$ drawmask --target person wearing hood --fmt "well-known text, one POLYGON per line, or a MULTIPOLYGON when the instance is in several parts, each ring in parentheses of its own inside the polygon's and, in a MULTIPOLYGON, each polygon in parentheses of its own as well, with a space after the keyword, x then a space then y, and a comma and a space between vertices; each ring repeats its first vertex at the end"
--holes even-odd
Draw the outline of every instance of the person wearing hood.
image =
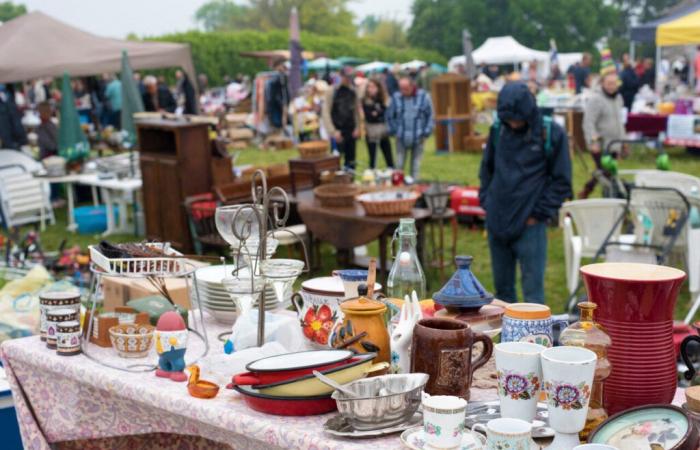
MULTIPOLYGON (((626 133, 623 118, 624 101, 619 92, 620 82, 616 72, 612 71, 603 75, 599 86, 594 89, 593 94, 586 103, 583 118, 583 130, 587 145, 597 169, 602 170, 601 161, 602 153, 612 141, 624 139, 626 133)), ((594 189, 598 180, 593 176, 578 194, 578 198, 584 199, 588 197, 594 189)), ((621 144, 613 144, 611 152, 627 151, 626 146, 621 144)))
POLYGON ((0 84, 0 149, 11 149, 20 150, 21 146, 27 144, 27 136, 21 121, 21 116, 14 99, 14 90, 4 84, 0 84))
POLYGON ((571 196, 571 165, 566 132, 557 124, 541 115, 534 97, 524 82, 512 82, 507 84, 499 94, 497 105, 498 121, 492 126, 483 157, 480 170, 480 203, 486 211, 486 225, 491 256, 496 298, 511 302, 517 302, 516 283, 516 263, 520 264, 523 298, 529 302, 544 303, 544 279, 547 251, 547 237, 546 222, 556 216, 562 203, 571 196))

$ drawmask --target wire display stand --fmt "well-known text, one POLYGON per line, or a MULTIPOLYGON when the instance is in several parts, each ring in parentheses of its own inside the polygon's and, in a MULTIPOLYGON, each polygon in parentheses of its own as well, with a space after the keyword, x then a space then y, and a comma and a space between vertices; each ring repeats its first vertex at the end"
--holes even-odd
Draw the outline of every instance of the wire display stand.
POLYGON ((232 277, 223 280, 224 287, 231 296, 233 301, 237 302, 234 297, 248 296, 258 303, 258 325, 257 346, 263 346, 265 339, 265 303, 263 298, 266 285, 275 287, 275 283, 290 284, 301 274, 309 271, 309 262, 307 248, 303 239, 285 226, 290 214, 290 203, 286 192, 281 188, 276 186, 268 189, 265 173, 261 170, 256 170, 251 180, 252 203, 223 206, 216 209, 216 226, 223 239, 227 241, 231 247, 234 266, 232 277), (276 249, 278 233, 289 233, 301 244, 305 261, 276 259, 271 258, 276 249), (242 267, 247 267, 247 272, 242 271, 242 267))
POLYGON ((92 261, 90 267, 92 274, 88 297, 89 323, 85 324, 87 328, 86 338, 81 342, 82 353, 88 358, 106 367, 131 372, 148 372, 157 369, 157 358, 153 357, 152 352, 142 358, 107 358, 115 352, 113 348, 103 348, 90 342, 96 317, 96 308, 101 292, 103 277, 135 280, 174 279, 185 279, 186 292, 190 293, 191 312, 188 322, 189 333, 186 358, 188 365, 196 363, 209 352, 209 343, 205 328, 196 273, 197 268, 178 253, 169 249, 167 244, 145 244, 152 247, 162 247, 166 256, 154 258, 107 258, 94 247, 90 247, 92 261), (196 337, 199 342, 192 342, 191 337, 196 337), (195 356, 191 357, 194 349, 195 356))

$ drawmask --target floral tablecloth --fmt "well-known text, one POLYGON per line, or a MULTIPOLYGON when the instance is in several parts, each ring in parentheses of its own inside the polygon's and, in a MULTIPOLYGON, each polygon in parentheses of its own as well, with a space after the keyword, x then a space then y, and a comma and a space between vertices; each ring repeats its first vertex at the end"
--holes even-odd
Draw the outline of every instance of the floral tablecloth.
MULTIPOLYGON (((83 355, 68 357, 58 356, 35 336, 4 342, 0 348, 14 397, 25 449, 40 450, 49 449, 53 443, 69 441, 95 440, 116 437, 130 437, 118 445, 110 444, 110 448, 138 448, 130 443, 140 435, 148 439, 149 447, 155 448, 157 443, 167 448, 179 434, 177 449, 212 448, 211 444, 220 443, 237 449, 278 448, 311 449, 402 449, 398 434, 367 440, 336 439, 323 432, 323 425, 333 414, 307 417, 287 417, 262 414, 248 408, 238 393, 223 388, 215 399, 203 400, 189 396, 185 384, 155 377, 153 373, 134 374, 102 366, 83 355)), ((472 400, 495 399, 495 390, 472 389, 472 400)), ((207 325, 213 348, 211 352, 220 351, 214 337, 224 328, 207 325)), ((91 441, 89 448, 107 448, 91 441)), ((62 448, 81 448, 81 446, 61 445, 62 448)))

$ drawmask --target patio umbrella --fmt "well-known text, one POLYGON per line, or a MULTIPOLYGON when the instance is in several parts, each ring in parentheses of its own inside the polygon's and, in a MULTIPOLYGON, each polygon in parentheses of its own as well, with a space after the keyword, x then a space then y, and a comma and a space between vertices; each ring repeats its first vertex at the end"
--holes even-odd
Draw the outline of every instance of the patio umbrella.
POLYGON ((383 71, 385 69, 391 69, 391 64, 386 62, 378 61, 374 61, 369 63, 363 64, 355 68, 357 71, 365 73, 371 73, 383 71))
POLYGON ((141 95, 137 86, 134 80, 132 71, 127 52, 123 50, 122 54, 121 71, 121 86, 122 98, 121 121, 122 130, 124 134, 123 145, 128 148, 132 148, 136 141, 136 133, 133 116, 134 113, 144 112, 144 108, 141 95))
POLYGON ((82 159, 89 154, 89 144, 87 139, 81 128, 80 122, 68 73, 64 72, 61 91, 60 118, 58 134, 58 140, 59 154, 70 162, 82 159))
POLYGON ((425 61, 417 60, 413 60, 411 61, 400 65, 402 71, 403 70, 416 70, 416 71, 420 69, 427 64, 425 61))
POLYGON ((296 96, 302 85, 301 67, 302 63, 302 48, 300 42, 300 34, 298 12, 296 7, 293 7, 290 14, 290 40, 289 44, 290 58, 289 85, 290 93, 292 97, 296 96))
POLYGON ((336 59, 340 62, 342 66, 348 65, 355 66, 369 62, 369 60, 362 58, 347 56, 342 56, 336 59))
POLYGON ((438 73, 445 73, 448 71, 447 67, 444 66, 436 63, 431 63, 430 66, 430 70, 435 72, 438 73))
POLYGON ((327 68, 331 70, 337 70, 341 68, 343 64, 339 60, 323 57, 321 57, 309 62, 307 65, 307 70, 326 70, 327 68))
POLYGON ((462 34, 463 51, 465 56, 465 74, 471 79, 475 78, 477 74, 476 71, 476 67, 472 56, 473 46, 471 35, 467 29, 463 29, 462 34))

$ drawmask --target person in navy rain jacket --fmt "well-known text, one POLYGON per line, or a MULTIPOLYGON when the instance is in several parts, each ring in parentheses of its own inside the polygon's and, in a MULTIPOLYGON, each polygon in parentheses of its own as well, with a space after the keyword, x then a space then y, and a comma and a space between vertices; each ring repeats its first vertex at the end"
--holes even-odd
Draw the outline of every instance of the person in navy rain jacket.
POLYGON ((571 165, 566 132, 556 123, 549 121, 547 126, 537 106, 536 101, 525 83, 515 82, 506 85, 499 95, 497 104, 498 124, 492 127, 483 157, 480 172, 480 201, 487 214, 486 219, 496 297, 507 302, 516 302, 516 262, 520 265, 523 295, 526 302, 544 303, 544 278, 547 250, 546 222, 556 216, 562 203, 572 196, 571 183, 571 165))

